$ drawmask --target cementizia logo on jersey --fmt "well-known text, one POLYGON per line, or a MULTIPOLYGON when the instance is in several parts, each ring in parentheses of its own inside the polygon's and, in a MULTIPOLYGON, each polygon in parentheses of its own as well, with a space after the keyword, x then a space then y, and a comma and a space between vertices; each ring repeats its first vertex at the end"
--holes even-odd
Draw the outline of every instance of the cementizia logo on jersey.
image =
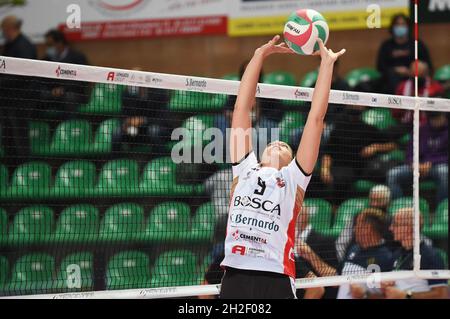
POLYGON ((137 12, 141 10, 150 3, 151 0, 89 0, 89 4, 93 7, 99 12, 105 15, 110 16, 128 16, 133 13, 137 12))
POLYGON ((232 233, 232 235, 235 240, 239 240, 241 239, 245 241, 249 241, 263 244, 267 244, 267 239, 260 237, 239 232, 237 229, 236 231, 232 233))

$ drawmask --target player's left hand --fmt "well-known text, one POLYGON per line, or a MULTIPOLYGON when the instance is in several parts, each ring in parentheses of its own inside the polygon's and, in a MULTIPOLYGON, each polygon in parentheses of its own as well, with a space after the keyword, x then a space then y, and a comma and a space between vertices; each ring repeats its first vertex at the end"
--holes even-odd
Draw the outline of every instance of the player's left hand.
POLYGON ((311 55, 320 56, 323 62, 328 62, 333 63, 341 56, 346 52, 346 49, 343 49, 338 52, 334 52, 326 47, 325 46, 322 40, 319 38, 317 41, 319 45, 320 49, 311 55))
POLYGON ((284 42, 277 44, 280 39, 280 35, 276 35, 268 42, 262 46, 258 48, 255 52, 255 54, 261 54, 264 58, 268 56, 276 53, 287 54, 294 54, 295 52, 290 49, 284 42))

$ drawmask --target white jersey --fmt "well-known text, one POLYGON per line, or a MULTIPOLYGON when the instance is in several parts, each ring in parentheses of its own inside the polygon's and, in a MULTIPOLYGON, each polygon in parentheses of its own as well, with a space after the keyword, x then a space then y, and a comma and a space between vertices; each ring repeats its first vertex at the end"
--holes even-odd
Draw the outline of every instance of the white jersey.
POLYGON ((269 167, 260 167, 255 155, 252 151, 240 163, 233 166, 233 178, 225 244, 225 258, 220 265, 240 269, 266 271, 285 274, 295 279, 295 268, 294 249, 296 220, 302 205, 305 192, 311 178, 304 173, 294 158, 290 164, 280 170, 269 167))

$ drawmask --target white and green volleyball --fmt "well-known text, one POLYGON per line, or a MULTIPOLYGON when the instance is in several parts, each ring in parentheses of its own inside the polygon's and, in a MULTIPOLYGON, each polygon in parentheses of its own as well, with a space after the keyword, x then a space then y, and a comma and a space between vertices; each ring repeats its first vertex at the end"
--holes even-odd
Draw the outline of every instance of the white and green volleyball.
POLYGON ((329 32, 328 24, 322 15, 317 11, 310 9, 302 9, 294 12, 290 15, 284 29, 284 38, 287 45, 298 54, 305 55, 309 55, 318 50, 319 50, 319 45, 317 41, 319 37, 325 44, 328 40, 329 32))

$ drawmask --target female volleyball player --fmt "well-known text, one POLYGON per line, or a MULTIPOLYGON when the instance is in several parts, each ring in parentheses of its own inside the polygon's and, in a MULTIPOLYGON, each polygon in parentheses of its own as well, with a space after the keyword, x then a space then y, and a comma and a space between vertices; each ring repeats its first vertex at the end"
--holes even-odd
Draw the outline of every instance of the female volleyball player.
POLYGON ((314 54, 321 56, 321 61, 318 78, 312 100, 312 104, 298 150, 294 159, 292 149, 285 143, 278 141, 270 143, 263 153, 259 164, 251 146, 251 111, 254 104, 258 78, 265 58, 275 53, 293 53, 284 43, 278 44, 280 37, 276 35, 272 40, 256 50, 242 78, 233 114, 230 144, 230 153, 233 164, 233 180, 225 246, 225 257, 221 264, 225 269, 220 296, 225 299, 232 298, 295 298, 294 280, 295 276, 294 245, 296 219, 302 204, 305 192, 318 156, 319 146, 324 124, 323 122, 327 109, 334 63, 338 57, 345 53, 344 49, 336 53, 329 49, 319 40, 320 50, 314 54))

